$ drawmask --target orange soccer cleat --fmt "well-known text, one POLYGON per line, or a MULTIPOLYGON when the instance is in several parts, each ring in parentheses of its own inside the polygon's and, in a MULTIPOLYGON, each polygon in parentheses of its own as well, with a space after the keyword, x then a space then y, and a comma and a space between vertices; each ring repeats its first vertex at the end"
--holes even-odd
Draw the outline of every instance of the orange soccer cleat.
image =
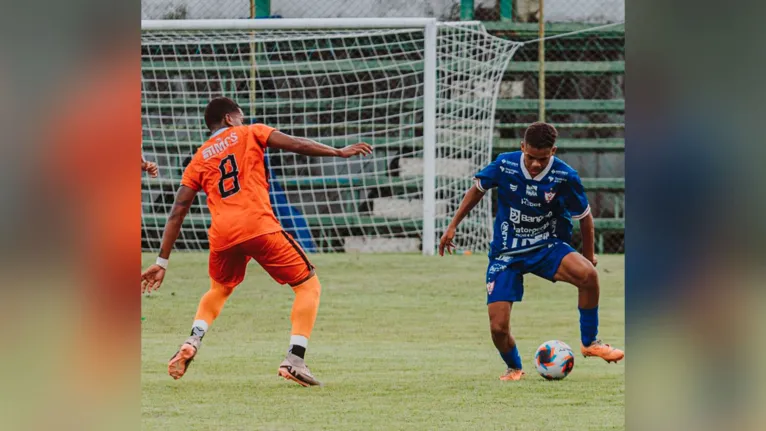
POLYGON ((288 380, 294 381, 304 387, 313 386, 320 386, 322 385, 313 375, 305 363, 304 359, 291 353, 288 353, 284 361, 280 365, 278 371, 278 375, 288 380))
POLYGON ((505 381, 517 381, 522 379, 526 374, 523 370, 519 369, 514 369, 508 368, 504 374, 499 377, 500 380, 505 381))
POLYGON ((584 357, 592 356, 601 358, 608 362, 617 362, 623 359, 625 355, 622 350, 615 348, 608 344, 602 343, 602 340, 596 340, 588 346, 581 346, 581 352, 584 357))
POLYGON ((168 365, 168 372, 170 376, 177 380, 183 376, 196 355, 201 343, 201 338, 198 336, 190 336, 173 356, 168 365))

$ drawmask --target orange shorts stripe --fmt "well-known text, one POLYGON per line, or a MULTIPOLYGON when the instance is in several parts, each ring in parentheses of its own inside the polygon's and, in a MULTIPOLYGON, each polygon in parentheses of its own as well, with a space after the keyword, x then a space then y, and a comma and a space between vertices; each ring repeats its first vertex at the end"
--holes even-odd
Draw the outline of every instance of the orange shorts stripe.
POLYGON ((255 259, 268 274, 279 284, 294 284, 304 281, 311 273, 314 268, 301 248, 287 232, 282 231, 261 235, 222 251, 211 251, 209 259, 209 274, 212 279, 228 287, 236 286, 244 280, 247 265, 250 259, 255 259))

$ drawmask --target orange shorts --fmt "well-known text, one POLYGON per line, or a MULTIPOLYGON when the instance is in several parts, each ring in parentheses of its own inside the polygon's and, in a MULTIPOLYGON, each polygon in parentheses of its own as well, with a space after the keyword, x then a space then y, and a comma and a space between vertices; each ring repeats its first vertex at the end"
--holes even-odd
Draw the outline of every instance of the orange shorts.
POLYGON ((295 285, 305 280, 310 276, 314 268, 303 250, 292 237, 285 230, 272 233, 261 235, 221 251, 211 251, 209 257, 209 274, 212 279, 227 287, 233 287, 244 281, 247 265, 252 257, 277 283, 295 285))

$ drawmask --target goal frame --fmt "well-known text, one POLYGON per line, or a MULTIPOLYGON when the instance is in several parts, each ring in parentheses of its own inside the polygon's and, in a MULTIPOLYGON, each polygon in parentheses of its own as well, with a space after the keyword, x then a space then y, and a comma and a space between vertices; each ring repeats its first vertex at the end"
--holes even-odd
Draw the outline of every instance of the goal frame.
MULTIPOLYGON (((437 51, 438 21, 434 18, 333 18, 329 19, 225 19, 203 20, 141 20, 141 31, 196 31, 229 30, 335 30, 376 29, 380 28, 391 29, 424 29, 423 109, 423 211, 422 255, 435 255, 437 246, 435 217, 436 213, 436 145, 437 51)), ((469 21, 460 24, 471 24, 469 21)))

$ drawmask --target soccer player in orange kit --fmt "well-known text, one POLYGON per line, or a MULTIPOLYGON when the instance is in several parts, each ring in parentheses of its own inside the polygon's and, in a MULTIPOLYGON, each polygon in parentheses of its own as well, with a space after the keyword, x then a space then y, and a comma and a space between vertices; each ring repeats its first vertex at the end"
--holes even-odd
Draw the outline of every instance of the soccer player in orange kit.
POLYGON ((163 281, 173 245, 179 234, 182 223, 197 193, 204 190, 212 219, 208 237, 210 245, 209 268, 211 288, 201 299, 189 336, 169 362, 168 373, 175 379, 181 378, 196 355, 206 331, 220 313, 228 297, 244 279, 248 261, 254 258, 279 284, 289 284, 296 293, 291 315, 292 327, 289 350, 278 371, 279 375, 303 386, 320 385, 304 362, 307 344, 316 319, 321 288, 313 266, 302 249, 290 235, 284 231, 274 214, 269 199, 267 170, 264 161, 265 149, 269 147, 309 156, 348 157, 371 154, 373 148, 364 142, 337 149, 308 139, 289 136, 263 124, 243 125, 244 114, 235 101, 221 96, 212 100, 205 109, 205 122, 213 135, 198 150, 184 172, 174 205, 165 226, 160 253, 155 264, 142 273, 142 292, 156 290, 163 281))

